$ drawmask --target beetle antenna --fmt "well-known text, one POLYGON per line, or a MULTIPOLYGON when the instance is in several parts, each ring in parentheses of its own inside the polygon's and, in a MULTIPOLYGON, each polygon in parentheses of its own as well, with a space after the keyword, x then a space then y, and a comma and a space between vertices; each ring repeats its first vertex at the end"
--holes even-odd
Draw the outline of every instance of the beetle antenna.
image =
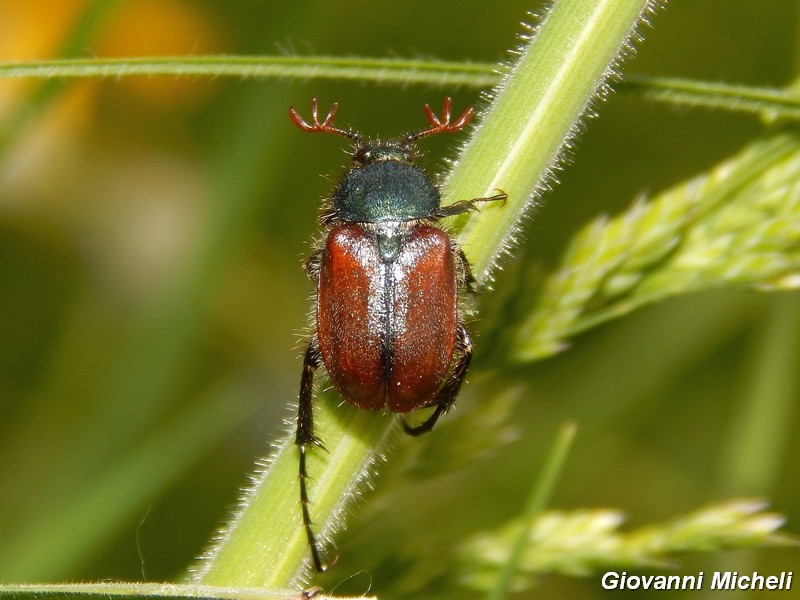
POLYGON ((424 104, 424 111, 431 127, 425 130, 416 133, 410 134, 402 141, 402 146, 406 147, 421 138, 431 135, 446 132, 456 132, 463 128, 472 118, 474 114, 474 108, 469 107, 452 123, 450 123, 452 107, 452 101, 450 97, 446 97, 443 106, 442 116, 440 119, 428 104, 424 104))
POLYGON ((350 138, 357 144, 361 142, 361 137, 358 133, 341 129, 333 126, 333 119, 338 109, 338 103, 334 103, 328 112, 323 122, 319 121, 317 97, 311 99, 311 112, 313 123, 311 124, 307 123, 291 105, 289 109, 289 117, 296 126, 304 131, 311 132, 318 132, 335 134, 350 138))

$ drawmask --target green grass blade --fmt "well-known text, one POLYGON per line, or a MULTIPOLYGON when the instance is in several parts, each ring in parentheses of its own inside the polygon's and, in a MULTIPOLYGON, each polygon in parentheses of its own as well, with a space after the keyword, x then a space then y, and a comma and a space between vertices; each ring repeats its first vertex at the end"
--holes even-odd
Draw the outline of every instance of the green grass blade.
MULTIPOLYGON (((0 598, 24 600, 32 600, 43 597, 53 600, 85 600, 94 598, 101 600, 108 597, 141 599, 148 598, 155 600, 179 599, 260 600, 304 600, 309 597, 300 592, 289 590, 272 590, 261 588, 226 588, 186 584, 134 583, 115 582, 109 583, 76 584, 12 585, 0 585, 0 598)), ((316 600, 332 600, 333 597, 325 594, 316 594, 312 597, 316 600)), ((356 600, 338 596, 336 600, 356 600)), ((375 600, 371 597, 358 596, 364 600, 375 600)))
POLYGON ((795 120, 800 118, 800 97, 795 91, 770 88, 763 88, 704 81, 698 81, 676 78, 637 75, 627 77, 617 86, 620 93, 638 93, 648 100, 684 107, 701 107, 732 112, 748 113, 763 116, 778 117, 795 120))
MULTIPOLYGON (((461 86, 485 90, 502 80, 494 63, 462 62, 386 57, 282 56, 261 55, 253 56, 199 55, 195 56, 177 56, 38 60, 19 62, 0 62, 0 78, 30 78, 53 79, 158 76, 265 78, 310 80, 358 81, 376 84, 424 85, 445 89, 461 86)), ((642 75, 627 75, 614 86, 619 93, 638 94, 649 100, 679 107, 701 107, 724 111, 795 120, 800 119, 800 95, 790 90, 642 75)))
POLYGON ((577 427, 573 424, 567 424, 560 430, 550 455, 529 498, 526 506, 521 516, 521 529, 513 545, 508 559, 500 570, 497 583, 487 597, 490 600, 503 600, 511 590, 514 578, 529 541, 528 532, 531 528, 535 520, 544 509, 552 496, 559 476, 562 471, 574 439, 577 427))
POLYGON ((796 293, 774 295, 768 304, 769 311, 759 332, 753 350, 752 371, 734 413, 727 441, 722 450, 721 476, 723 489, 729 493, 742 494, 764 493, 776 487, 781 477, 783 460, 791 451, 791 431, 800 384, 798 369, 800 362, 800 296, 796 293))
POLYGON ((498 76, 494 71, 495 65, 484 63, 471 63, 392 58, 345 58, 326 56, 163 56, 165 57, 53 60, 0 63, 0 77, 69 78, 150 76, 208 76, 213 77, 230 76, 240 78, 284 78, 347 81, 363 81, 373 83, 418 84, 450 88, 460 85, 485 89, 496 83, 498 76))
MULTIPOLYGON (((293 431, 289 431, 276 446, 273 455, 262 464, 262 470, 241 501, 241 508, 194 571, 193 581, 207 585, 279 588, 302 585, 302 573, 309 551, 300 516, 298 484, 298 460, 293 431)), ((308 468, 311 477, 312 517, 317 524, 320 539, 325 539, 342 525, 344 507, 359 496, 364 479, 371 471, 377 458, 376 450, 386 446, 386 438, 394 423, 393 419, 347 406, 337 406, 337 399, 328 394, 317 400, 315 411, 316 430, 329 452, 318 450, 310 452, 308 468)))

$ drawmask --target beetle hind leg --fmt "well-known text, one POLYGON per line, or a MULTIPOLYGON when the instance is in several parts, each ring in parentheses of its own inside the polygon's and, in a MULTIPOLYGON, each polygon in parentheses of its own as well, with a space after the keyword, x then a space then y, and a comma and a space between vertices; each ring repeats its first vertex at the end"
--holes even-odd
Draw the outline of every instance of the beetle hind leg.
POLYGON ((434 412, 421 424, 412 427, 401 417, 401 422, 404 430, 407 434, 415 437, 431 431, 441 415, 447 412, 454 404, 464 381, 472 359, 473 346, 470 334, 463 323, 459 323, 457 333, 457 344, 460 354, 449 379, 437 393, 430 404, 436 406, 434 412))
POLYGON ((324 572, 330 566, 324 562, 313 529, 313 523, 310 516, 307 484, 308 476, 306 462, 307 453, 310 446, 316 446, 325 449, 320 439, 313 434, 313 409, 312 402, 314 373, 321 363, 321 354, 317 340, 315 336, 309 343, 304 356, 303 369, 299 395, 297 428, 295 440, 299 453, 299 471, 300 495, 303 523, 311 553, 313 565, 317 572, 324 572))

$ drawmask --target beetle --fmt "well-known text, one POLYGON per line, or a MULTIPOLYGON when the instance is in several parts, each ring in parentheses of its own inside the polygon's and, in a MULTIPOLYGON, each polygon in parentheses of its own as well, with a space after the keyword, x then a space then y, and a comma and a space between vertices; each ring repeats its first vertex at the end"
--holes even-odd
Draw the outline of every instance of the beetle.
POLYGON ((298 406, 298 417, 295 443, 299 450, 299 475, 302 517, 314 567, 319 573, 327 569, 313 531, 308 504, 306 457, 310 446, 325 447, 314 433, 312 404, 314 372, 322 365, 342 397, 359 408, 404 413, 427 407, 436 407, 424 422, 413 427, 401 418, 405 433, 416 436, 431 430, 441 415, 453 406, 471 362, 473 344, 459 307, 459 290, 475 291, 476 283, 463 250, 436 224, 440 219, 476 210, 478 202, 505 201, 504 193, 441 205, 440 189, 418 162, 417 140, 434 134, 460 131, 475 114, 471 106, 451 123, 452 100, 446 97, 441 118, 426 104, 424 108, 430 127, 389 141, 365 141, 359 132, 337 128, 332 122, 339 106, 335 103, 320 123, 316 97, 311 102, 312 123, 306 122, 293 107, 288 108, 291 121, 303 131, 335 134, 349 138, 353 144, 353 164, 334 189, 328 207, 319 219, 325 230, 324 244, 305 263, 305 270, 316 286, 315 326, 304 354, 298 406))

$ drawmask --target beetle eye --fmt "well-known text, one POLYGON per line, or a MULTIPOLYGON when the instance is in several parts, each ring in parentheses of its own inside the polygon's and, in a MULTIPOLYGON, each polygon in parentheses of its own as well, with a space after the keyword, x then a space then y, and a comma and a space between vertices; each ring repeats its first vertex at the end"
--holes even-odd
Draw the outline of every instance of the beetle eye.
POLYGON ((372 155, 371 149, 367 147, 360 147, 357 151, 353 157, 354 161, 363 164, 369 162, 372 155))

